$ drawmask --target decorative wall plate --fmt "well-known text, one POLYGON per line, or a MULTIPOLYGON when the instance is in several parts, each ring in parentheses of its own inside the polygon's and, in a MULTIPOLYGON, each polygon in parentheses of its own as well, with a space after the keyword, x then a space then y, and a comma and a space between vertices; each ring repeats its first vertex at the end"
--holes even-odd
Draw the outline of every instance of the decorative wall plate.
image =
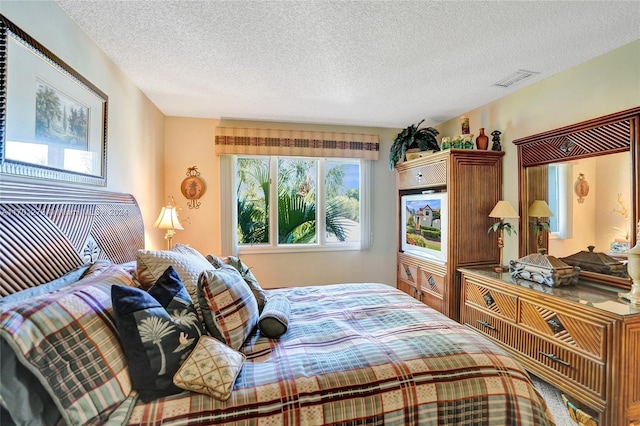
POLYGON ((181 185, 181 191, 184 197, 190 200, 187 204, 190 208, 199 208, 201 203, 197 201, 204 194, 206 187, 204 181, 199 177, 200 173, 197 171, 197 167, 194 166, 187 169, 187 178, 184 179, 181 185))
POLYGON ((575 183, 574 188, 576 195, 578 195, 578 202, 583 203, 585 198, 589 192, 589 185, 585 178, 584 174, 580 173, 575 183))

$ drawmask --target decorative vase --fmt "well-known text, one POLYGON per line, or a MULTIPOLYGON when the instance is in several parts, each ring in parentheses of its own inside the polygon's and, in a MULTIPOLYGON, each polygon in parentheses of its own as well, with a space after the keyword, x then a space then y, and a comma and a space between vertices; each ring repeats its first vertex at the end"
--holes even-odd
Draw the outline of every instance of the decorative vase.
POLYGON ((480 128, 479 130, 480 134, 479 135, 476 139, 476 146, 478 150, 486 150, 488 147, 488 136, 486 136, 484 132, 485 128, 480 128))
POLYGON ((628 260, 627 265, 627 271, 632 281, 631 291, 627 293, 619 293, 619 296, 627 300, 636 306, 640 306, 640 222, 638 222, 637 229, 637 244, 632 248, 626 252, 628 260))

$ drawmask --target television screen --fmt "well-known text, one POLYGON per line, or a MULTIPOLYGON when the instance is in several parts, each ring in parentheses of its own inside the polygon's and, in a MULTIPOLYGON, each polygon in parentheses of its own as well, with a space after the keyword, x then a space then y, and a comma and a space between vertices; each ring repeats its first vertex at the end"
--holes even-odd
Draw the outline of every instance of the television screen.
POLYGON ((424 257, 441 262, 446 264, 447 246, 447 192, 417 194, 405 195, 401 197, 401 211, 402 215, 401 232, 401 248, 403 252, 424 257))

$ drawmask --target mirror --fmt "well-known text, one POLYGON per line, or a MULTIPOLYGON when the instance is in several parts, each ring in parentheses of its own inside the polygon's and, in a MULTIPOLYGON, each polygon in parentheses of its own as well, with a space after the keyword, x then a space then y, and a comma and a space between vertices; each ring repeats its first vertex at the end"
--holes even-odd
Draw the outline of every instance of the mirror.
MULTIPOLYGON (((589 245, 595 253, 603 253, 621 262, 626 262, 625 250, 636 245, 636 225, 640 217, 640 201, 638 195, 638 160, 640 140, 640 107, 639 107, 513 141, 518 148, 520 188, 519 192, 520 226, 520 257, 536 252, 541 247, 557 258, 566 257, 582 251, 589 251, 589 245), (549 223, 549 229, 537 233, 533 230, 537 219, 528 215, 529 208, 535 200, 544 200, 555 216, 540 219, 549 223)), ((582 269, 579 275, 592 281, 625 289, 630 288, 631 280, 625 276, 593 272, 582 269)))

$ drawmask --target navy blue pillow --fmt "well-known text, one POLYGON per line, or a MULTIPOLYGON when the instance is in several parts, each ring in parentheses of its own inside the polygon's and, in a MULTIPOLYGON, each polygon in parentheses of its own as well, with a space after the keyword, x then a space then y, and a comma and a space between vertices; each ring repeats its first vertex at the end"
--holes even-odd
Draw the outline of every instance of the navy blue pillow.
POLYGON ((197 316, 192 300, 173 267, 169 266, 160 278, 148 292, 138 288, 114 285, 111 293, 115 320, 128 366, 132 387, 138 391, 142 401, 147 402, 160 397, 184 391, 173 384, 173 376, 195 346, 199 338, 205 331, 197 316))

